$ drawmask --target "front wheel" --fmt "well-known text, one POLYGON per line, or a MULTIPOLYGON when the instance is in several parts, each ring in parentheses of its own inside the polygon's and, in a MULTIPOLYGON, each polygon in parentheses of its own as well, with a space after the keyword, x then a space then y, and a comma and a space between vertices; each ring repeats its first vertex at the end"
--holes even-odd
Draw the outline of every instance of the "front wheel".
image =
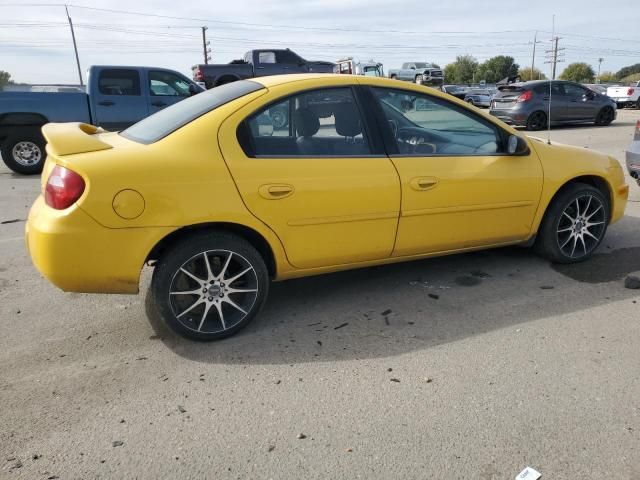
POLYGON ((416 75, 415 78, 415 83, 419 85, 422 85, 424 81, 424 79, 423 75, 416 75))
POLYGON ((390 79, 394 80, 398 78, 397 77, 395 74, 391 74, 393 75, 390 75, 390 79))
POLYGON ((173 331, 187 338, 202 341, 217 340, 232 335, 247 325, 259 312, 267 297, 269 282, 268 272, 264 260, 255 248, 243 238, 224 232, 206 232, 190 236, 167 250, 159 261, 153 273, 151 292, 161 318, 173 331))
POLYGON ((548 208, 540 228, 535 247, 538 253, 556 263, 576 263, 587 259, 599 245, 604 237, 609 221, 609 206, 608 202, 600 191, 592 186, 580 183, 576 183, 569 186, 559 193, 548 208))
POLYGON ((610 125, 614 118, 614 112, 613 108, 609 107, 605 107, 599 111, 595 119, 595 125, 600 126, 605 126, 610 125))
POLYGON ((526 124, 526 129, 534 131, 543 129, 547 127, 547 116, 544 112, 540 111, 536 111, 529 115, 526 124))
POLYGON ((17 173, 28 175, 41 173, 43 168, 46 156, 45 147, 46 143, 39 130, 29 128, 12 133, 9 137, 3 144, 1 152, 4 163, 12 170, 17 173))

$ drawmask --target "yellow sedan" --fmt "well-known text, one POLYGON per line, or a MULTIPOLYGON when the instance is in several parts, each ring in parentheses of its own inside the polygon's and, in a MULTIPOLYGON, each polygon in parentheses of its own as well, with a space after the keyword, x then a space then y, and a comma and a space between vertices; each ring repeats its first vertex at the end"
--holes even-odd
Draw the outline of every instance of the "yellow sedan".
POLYGON ((151 292, 162 318, 175 332, 197 340, 215 340, 235 333, 255 317, 265 302, 271 281, 513 244, 531 245, 550 261, 568 263, 585 260, 600 245, 608 226, 623 216, 628 190, 621 167, 614 158, 585 149, 551 144, 525 137, 493 117, 433 89, 380 78, 305 74, 267 77, 224 85, 176 104, 116 134, 85 124, 49 124, 44 127, 48 156, 42 178, 42 194, 31 208, 25 236, 33 263, 46 278, 66 292, 137 293, 142 265, 155 264, 151 292))

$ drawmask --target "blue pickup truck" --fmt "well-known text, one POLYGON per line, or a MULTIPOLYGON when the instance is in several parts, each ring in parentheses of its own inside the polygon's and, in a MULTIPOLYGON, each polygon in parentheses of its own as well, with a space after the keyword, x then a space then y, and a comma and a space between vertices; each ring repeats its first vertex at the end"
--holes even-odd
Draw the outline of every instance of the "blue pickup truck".
POLYGON ((45 158, 45 141, 40 130, 43 125, 50 122, 82 122, 100 126, 107 130, 121 130, 166 107, 203 90, 200 86, 180 73, 162 68, 111 66, 92 66, 89 71, 87 92, 0 92, 0 147, 3 161, 13 171, 24 174, 41 173, 45 158))

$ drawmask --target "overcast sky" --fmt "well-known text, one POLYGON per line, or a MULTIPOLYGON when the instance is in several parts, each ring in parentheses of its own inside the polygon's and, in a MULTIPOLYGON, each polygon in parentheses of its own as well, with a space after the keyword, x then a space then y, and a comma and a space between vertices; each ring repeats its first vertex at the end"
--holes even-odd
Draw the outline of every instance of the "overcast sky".
MULTIPOLYGON (((203 61, 200 25, 207 25, 213 63, 226 63, 252 48, 289 47, 308 59, 334 61, 343 56, 354 56, 364 60, 371 58, 384 63, 386 70, 397 67, 404 61, 430 61, 444 66, 458 55, 472 54, 480 61, 498 54, 514 56, 520 65, 531 66, 534 32, 538 30, 536 65, 548 74, 549 66, 544 64, 544 51, 549 49, 553 13, 566 63, 584 61, 597 68, 599 57, 603 57, 602 70, 617 70, 626 65, 640 62, 640 10, 629 1, 553 0, 484 2, 476 0, 435 1, 413 0, 271 0, 193 1, 145 0, 130 1, 118 0, 83 2, 79 1, 68 8, 75 26, 82 71, 94 64, 161 66, 178 70, 190 76, 192 65, 203 61), (139 15, 95 10, 99 8, 143 13, 139 15), (162 16, 186 18, 181 20, 162 16)), ((45 1, 18 4, 0 0, 0 70, 9 71, 15 81, 33 83, 79 83, 64 7, 59 2, 45 1)))

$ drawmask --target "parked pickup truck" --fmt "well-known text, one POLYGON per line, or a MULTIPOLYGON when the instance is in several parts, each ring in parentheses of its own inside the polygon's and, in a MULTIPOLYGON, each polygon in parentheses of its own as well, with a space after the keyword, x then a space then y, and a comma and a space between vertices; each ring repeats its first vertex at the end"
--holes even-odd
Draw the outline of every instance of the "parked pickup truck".
POLYGON ((634 106, 640 109, 640 80, 635 85, 627 86, 616 86, 608 87, 606 94, 616 102, 619 108, 634 106))
POLYGON ((82 122, 100 126, 107 130, 121 130, 168 106, 203 90, 185 76, 172 70, 148 67, 92 66, 89 71, 86 93, 81 91, 69 92, 0 92, 0 147, 3 161, 13 171, 24 174, 41 173, 45 157, 45 141, 40 131, 43 125, 50 122, 82 122))
POLYGON ((305 73, 332 73, 334 66, 333 62, 317 61, 307 61, 289 49, 262 49, 248 51, 242 60, 235 60, 227 64, 200 64, 192 67, 194 81, 204 83, 207 89, 238 80, 256 77, 282 74, 305 73))
POLYGON ((443 84, 444 80, 443 72, 441 68, 435 64, 423 62, 403 63, 402 69, 389 69, 389 78, 414 82, 417 84, 421 84, 433 86, 438 86, 443 84))

